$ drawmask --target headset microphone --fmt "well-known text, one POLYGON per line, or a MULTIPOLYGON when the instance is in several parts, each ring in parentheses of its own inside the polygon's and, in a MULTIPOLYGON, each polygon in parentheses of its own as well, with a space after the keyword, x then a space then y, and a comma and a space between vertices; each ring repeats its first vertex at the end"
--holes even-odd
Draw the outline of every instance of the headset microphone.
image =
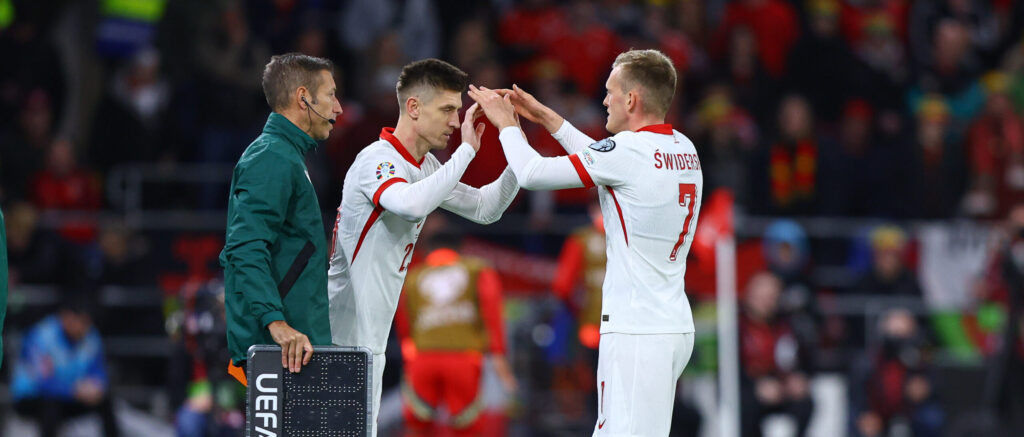
POLYGON ((312 110, 313 113, 317 115, 331 124, 335 124, 335 120, 324 116, 322 115, 314 109, 313 109, 311 104, 308 102, 304 96, 300 96, 301 100, 307 105, 307 110, 312 110))

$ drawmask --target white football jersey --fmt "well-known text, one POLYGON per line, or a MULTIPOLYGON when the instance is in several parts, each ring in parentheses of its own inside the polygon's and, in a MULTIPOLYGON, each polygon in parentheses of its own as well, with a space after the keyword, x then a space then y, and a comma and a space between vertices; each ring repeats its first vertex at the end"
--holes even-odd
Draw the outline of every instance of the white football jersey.
POLYGON ((685 292, 685 263, 697 224, 702 195, 703 179, 700 163, 693 143, 684 135, 665 124, 646 127, 638 131, 624 131, 580 150, 569 157, 585 185, 598 187, 606 232, 608 264, 603 290, 601 333, 654 334, 687 333, 695 332, 691 311, 685 292))
POLYGON ((357 156, 345 177, 328 272, 328 287, 332 336, 333 343, 340 346, 367 346, 375 355, 384 353, 388 336, 412 255, 423 221, 411 222, 386 211, 379 202, 384 189, 398 182, 416 183, 442 167, 436 157, 429 153, 418 163, 393 135, 393 128, 385 128, 381 134, 381 139, 364 148, 357 156))

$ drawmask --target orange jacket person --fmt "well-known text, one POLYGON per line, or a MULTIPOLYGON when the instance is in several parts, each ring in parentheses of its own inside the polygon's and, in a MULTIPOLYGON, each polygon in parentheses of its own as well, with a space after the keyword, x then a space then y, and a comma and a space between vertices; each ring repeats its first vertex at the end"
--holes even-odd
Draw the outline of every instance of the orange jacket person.
MULTIPOLYGON (((455 244, 437 244, 439 248, 429 253, 421 264, 409 273, 397 312, 397 325, 405 361, 402 391, 406 424, 412 435, 435 435, 431 430, 435 425, 448 426, 458 435, 477 435, 479 418, 483 408, 480 384, 484 353, 491 353, 496 372, 507 390, 514 390, 515 382, 505 358, 505 343, 501 316, 502 308, 501 286, 497 273, 482 260, 460 256, 453 248, 455 244), (437 409, 444 403, 450 415, 447 425, 438 423, 437 409)), ((442 234, 437 241, 446 239, 442 234)))

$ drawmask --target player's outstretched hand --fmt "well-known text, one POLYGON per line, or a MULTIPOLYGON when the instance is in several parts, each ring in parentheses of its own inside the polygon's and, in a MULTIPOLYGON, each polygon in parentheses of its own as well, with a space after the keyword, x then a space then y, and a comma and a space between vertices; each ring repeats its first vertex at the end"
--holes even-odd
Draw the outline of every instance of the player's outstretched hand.
POLYGON ((486 126, 482 123, 476 124, 475 130, 473 125, 476 119, 483 115, 477 103, 475 103, 468 108, 465 114, 461 129, 461 133, 463 141, 469 144, 475 151, 479 151, 481 143, 481 138, 486 126))
POLYGON ((515 109, 517 114, 533 122, 544 126, 549 132, 554 133, 561 126, 563 119, 555 112, 540 102, 531 94, 514 84, 512 89, 503 89, 495 90, 499 95, 508 96, 515 109))
POLYGON ((309 363, 313 352, 313 348, 307 336, 289 326, 285 321, 274 321, 267 326, 274 341, 280 345, 282 349, 282 366, 293 373, 299 373, 301 370, 301 366, 309 363))
POLYGON ((471 84, 468 94, 479 105, 493 125, 500 130, 510 126, 517 126, 515 115, 515 110, 508 96, 503 97, 494 91, 484 87, 477 87, 471 84))

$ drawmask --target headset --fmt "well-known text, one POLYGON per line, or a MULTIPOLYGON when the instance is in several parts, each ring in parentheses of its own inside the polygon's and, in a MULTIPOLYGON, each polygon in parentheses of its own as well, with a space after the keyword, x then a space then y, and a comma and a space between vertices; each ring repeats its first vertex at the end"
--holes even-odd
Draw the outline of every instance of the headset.
POLYGON ((306 100, 305 96, 301 96, 300 98, 307 106, 307 117, 310 110, 321 118, 327 121, 331 124, 335 124, 335 120, 331 118, 326 117, 322 115, 314 109, 313 109, 311 104, 306 100))

